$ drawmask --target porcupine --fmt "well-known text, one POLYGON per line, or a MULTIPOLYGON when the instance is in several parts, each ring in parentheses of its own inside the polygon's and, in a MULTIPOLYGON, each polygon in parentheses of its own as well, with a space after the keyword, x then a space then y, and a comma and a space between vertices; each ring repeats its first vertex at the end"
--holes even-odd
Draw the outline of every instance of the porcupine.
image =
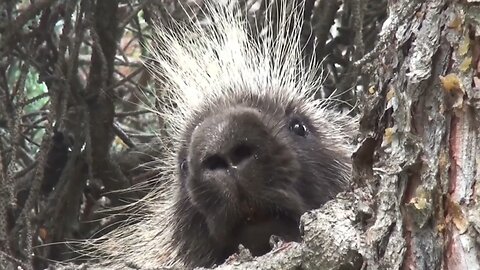
POLYGON ((164 101, 170 101, 160 113, 166 123, 170 140, 163 150, 169 154, 163 161, 159 182, 164 183, 147 196, 150 214, 141 217, 139 222, 117 229, 103 237, 97 248, 109 255, 108 263, 127 262, 139 267, 157 267, 161 265, 209 266, 224 262, 242 244, 254 255, 262 255, 270 250, 269 237, 275 235, 287 241, 300 241, 299 220, 303 212, 318 208, 348 186, 350 167, 350 151, 349 140, 352 130, 351 119, 344 114, 330 109, 327 101, 315 99, 312 94, 322 85, 315 62, 302 59, 301 24, 297 19, 301 12, 295 8, 288 8, 287 0, 279 0, 276 24, 266 24, 266 31, 261 39, 253 37, 246 21, 235 15, 230 6, 206 1, 208 24, 176 25, 181 30, 173 31, 159 25, 155 45, 150 48, 154 60, 149 66, 166 90, 164 101))

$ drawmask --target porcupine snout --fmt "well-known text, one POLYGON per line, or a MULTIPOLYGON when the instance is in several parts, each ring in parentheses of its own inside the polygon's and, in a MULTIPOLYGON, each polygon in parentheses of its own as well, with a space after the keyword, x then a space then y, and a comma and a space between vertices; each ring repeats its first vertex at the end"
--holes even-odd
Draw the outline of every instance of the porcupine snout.
POLYGON ((192 166, 192 175, 197 177, 191 177, 191 184, 202 184, 194 181, 202 181, 211 188, 220 197, 233 203, 241 203, 245 196, 245 189, 254 185, 255 173, 263 169, 259 159, 267 150, 266 140, 270 139, 265 127, 259 118, 260 116, 252 109, 242 108, 229 111, 225 113, 209 117, 196 127, 193 133, 190 148, 189 164, 192 166))
POLYGON ((190 167, 186 184, 190 200, 203 215, 212 238, 219 243, 226 244, 225 250, 235 249, 241 243, 255 254, 262 254, 269 249, 269 238, 272 234, 281 235, 291 240, 298 238, 297 221, 274 211, 281 209, 293 208, 294 216, 299 216, 300 212, 305 210, 299 196, 284 198, 285 190, 292 189, 287 193, 295 193, 294 188, 289 188, 290 180, 295 178, 299 168, 296 160, 283 141, 276 136, 274 122, 255 108, 245 107, 237 107, 205 118, 193 131, 189 147, 188 163, 190 167), (288 206, 278 207, 278 200, 284 201, 288 206))
POLYGON ((244 176, 254 167, 259 153, 262 149, 262 142, 267 135, 262 124, 256 119, 256 115, 252 112, 248 111, 230 113, 225 116, 220 116, 209 119, 204 124, 204 128, 200 126, 200 131, 198 133, 205 132, 206 137, 197 136, 199 140, 204 140, 203 145, 203 149, 198 149, 200 161, 200 169, 206 178, 215 178, 217 174, 221 178, 232 181, 230 184, 235 185, 239 177, 244 176))

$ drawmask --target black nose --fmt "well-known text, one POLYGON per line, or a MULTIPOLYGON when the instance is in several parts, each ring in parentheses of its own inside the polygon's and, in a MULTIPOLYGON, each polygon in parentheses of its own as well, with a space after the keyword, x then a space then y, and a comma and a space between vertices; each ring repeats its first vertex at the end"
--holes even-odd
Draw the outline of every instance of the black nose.
POLYGON ((206 118, 195 130, 192 135, 192 141, 190 145, 192 167, 193 171, 200 169, 201 172, 206 173, 211 177, 211 172, 218 177, 224 173, 228 175, 234 171, 243 175, 255 169, 259 158, 267 149, 269 137, 264 123, 258 111, 248 108, 236 108, 236 109, 217 115, 206 118))
POLYGON ((206 157, 202 164, 203 169, 212 171, 219 170, 225 170, 231 168, 237 168, 245 163, 252 162, 254 155, 254 147, 244 142, 240 142, 230 149, 226 151, 218 151, 224 153, 218 153, 210 155, 206 157))

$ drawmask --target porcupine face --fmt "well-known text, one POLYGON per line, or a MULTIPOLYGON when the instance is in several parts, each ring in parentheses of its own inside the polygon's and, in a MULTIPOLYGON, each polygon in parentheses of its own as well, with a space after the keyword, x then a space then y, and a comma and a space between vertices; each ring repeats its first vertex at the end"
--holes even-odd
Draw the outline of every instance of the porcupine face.
MULTIPOLYGON (((271 235, 276 235, 287 241, 299 240, 299 221, 301 214, 310 209, 317 208, 330 199, 342 189, 344 182, 338 170, 345 170, 335 158, 335 153, 331 152, 322 142, 323 134, 322 127, 314 126, 314 122, 302 109, 301 100, 293 101, 288 104, 280 104, 273 98, 266 96, 256 96, 247 92, 245 95, 228 102, 220 101, 218 107, 205 109, 186 130, 186 143, 180 150, 178 158, 179 170, 179 197, 176 205, 177 213, 189 213, 187 218, 182 214, 178 224, 177 239, 197 239, 203 236, 201 249, 205 249, 203 258, 191 258, 187 249, 196 249, 194 240, 179 249, 185 251, 184 259, 188 263, 204 265, 222 262, 230 255, 236 252, 240 243, 251 251, 253 255, 262 255, 271 249, 269 239, 271 235)), ((197 251, 190 253, 196 256, 202 253, 197 251)))

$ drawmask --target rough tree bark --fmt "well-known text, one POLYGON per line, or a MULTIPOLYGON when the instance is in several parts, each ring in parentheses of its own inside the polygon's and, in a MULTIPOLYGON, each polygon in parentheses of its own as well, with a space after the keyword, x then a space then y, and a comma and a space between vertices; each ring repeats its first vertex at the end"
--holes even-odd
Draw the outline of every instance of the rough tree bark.
POLYGON ((434 1, 392 1, 389 6, 390 18, 384 26, 389 42, 376 61, 378 67, 375 82, 363 96, 361 128, 365 136, 355 157, 357 183, 365 184, 372 199, 364 201, 372 211, 373 216, 361 231, 361 252, 368 269, 479 269, 477 239, 478 217, 476 185, 480 175, 479 112, 478 98, 480 93, 479 74, 480 22, 478 2, 434 1))

